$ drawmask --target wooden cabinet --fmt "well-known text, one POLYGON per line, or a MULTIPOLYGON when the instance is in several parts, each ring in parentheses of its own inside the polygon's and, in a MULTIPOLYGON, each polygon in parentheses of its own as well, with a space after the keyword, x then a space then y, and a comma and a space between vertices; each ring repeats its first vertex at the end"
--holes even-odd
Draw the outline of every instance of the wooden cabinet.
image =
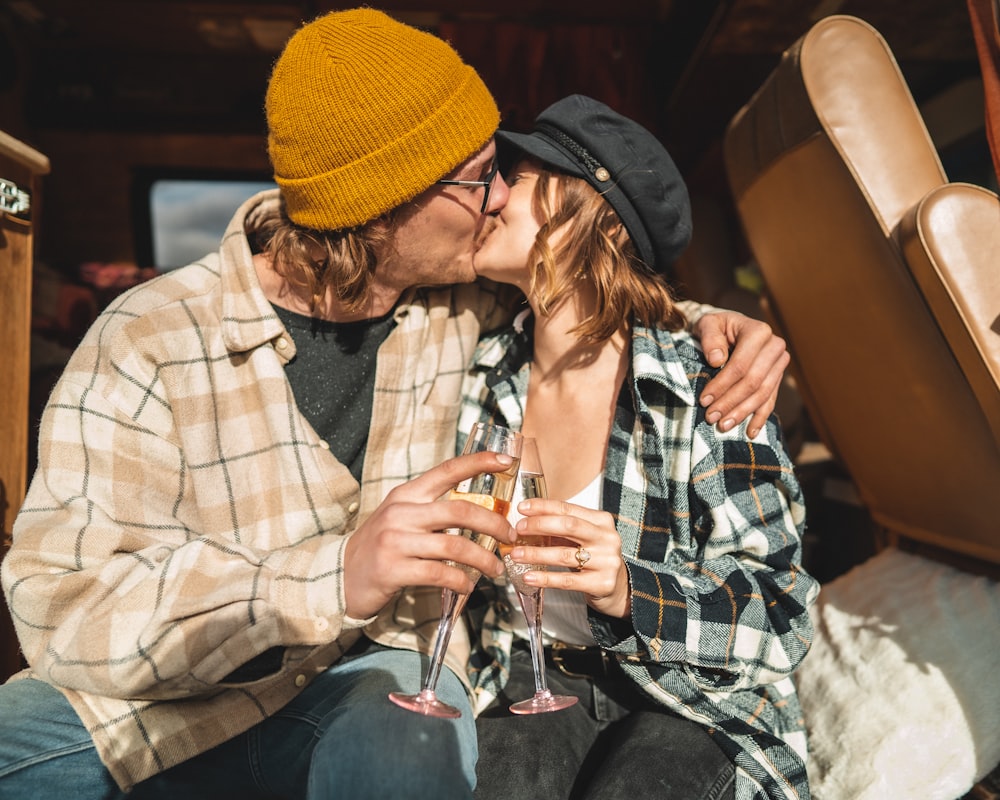
MULTIPOLYGON (((27 458, 29 427, 30 331, 31 327, 32 251, 40 197, 40 177, 49 171, 48 159, 23 143, 0 131, 0 340, 4 345, 4 355, 0 360, 0 524, 0 559, 7 551, 14 519, 23 501, 27 483, 27 458)), ((5 601, 0 606, 0 682, 20 668, 21 658, 5 601)))

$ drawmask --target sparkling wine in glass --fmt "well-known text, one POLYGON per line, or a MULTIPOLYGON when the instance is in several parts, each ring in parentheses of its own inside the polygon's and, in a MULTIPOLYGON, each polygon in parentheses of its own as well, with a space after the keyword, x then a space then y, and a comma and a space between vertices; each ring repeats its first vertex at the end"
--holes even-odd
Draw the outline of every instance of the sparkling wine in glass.
MULTIPOLYGON (((544 590, 540 587, 530 586, 523 581, 525 572, 545 570, 545 566, 515 563, 510 556, 513 545, 501 545, 499 549, 505 565, 508 577, 516 591, 527 622, 535 685, 535 693, 533 697, 512 704, 509 709, 516 714, 532 714, 550 712, 569 707, 579 701, 576 696, 554 695, 547 687, 541 628, 544 590)), ((514 508, 522 499, 543 498, 547 496, 544 473, 538 453, 536 440, 527 437, 523 440, 517 490, 514 497, 514 508)), ((548 544, 547 537, 532 537, 518 540, 515 544, 544 546, 548 544)))
MULTIPOLYGON (((504 516, 508 513, 514 492, 523 437, 518 433, 502 426, 478 422, 472 429, 463 449, 463 455, 485 450, 510 455, 514 461, 504 472, 480 474, 449 493, 448 499, 460 499, 478 504, 504 516)), ((449 589, 442 589, 442 611, 429 669, 420 691, 416 694, 390 693, 389 700, 402 707, 428 716, 455 718, 461 716, 461 711, 437 699, 435 690, 453 629, 468 599, 468 594, 461 594, 449 589)), ((494 550, 496 543, 493 537, 470 530, 446 532, 465 536, 486 549, 494 550)), ((480 577, 480 572, 464 565, 454 565, 461 567, 474 582, 480 577)))

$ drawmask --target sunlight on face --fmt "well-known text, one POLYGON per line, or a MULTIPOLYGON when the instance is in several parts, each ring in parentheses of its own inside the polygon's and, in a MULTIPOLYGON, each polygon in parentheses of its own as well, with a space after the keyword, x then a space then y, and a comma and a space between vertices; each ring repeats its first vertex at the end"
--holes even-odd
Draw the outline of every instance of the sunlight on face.
POLYGON ((517 163, 506 178, 509 186, 509 197, 506 205, 488 228, 474 259, 476 274, 504 283, 514 284, 526 292, 530 281, 529 256, 542 222, 532 211, 532 198, 539 176, 539 169, 532 161, 522 160, 517 163))
MULTIPOLYGON (((475 279, 472 261, 477 238, 489 218, 481 211, 483 188, 433 185, 407 206, 390 247, 381 256, 376 278, 383 284, 398 290, 420 285, 441 285, 470 282, 475 279)), ((484 148, 461 164, 450 177, 465 180, 480 180, 489 170, 495 159, 495 146, 491 139, 484 148)), ((501 208, 506 200, 506 189, 498 177, 490 195, 488 212, 501 208)))

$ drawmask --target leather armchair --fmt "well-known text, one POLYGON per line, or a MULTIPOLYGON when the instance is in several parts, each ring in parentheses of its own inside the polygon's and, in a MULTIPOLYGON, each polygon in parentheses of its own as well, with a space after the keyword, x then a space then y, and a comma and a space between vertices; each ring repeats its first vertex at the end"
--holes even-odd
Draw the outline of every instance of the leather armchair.
POLYGON ((994 566, 1000 563, 1000 201, 994 193, 974 185, 949 183, 923 121, 889 47, 877 31, 860 19, 837 15, 822 20, 785 52, 777 69, 730 123, 723 145, 726 169, 744 232, 765 279, 767 308, 789 344, 798 385, 820 436, 850 474, 862 500, 891 543, 908 542, 994 566))

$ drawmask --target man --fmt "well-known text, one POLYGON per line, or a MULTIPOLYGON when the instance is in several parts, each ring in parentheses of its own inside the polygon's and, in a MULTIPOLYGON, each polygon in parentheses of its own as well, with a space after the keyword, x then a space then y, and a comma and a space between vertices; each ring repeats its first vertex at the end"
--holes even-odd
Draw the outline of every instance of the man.
MULTIPOLYGON (((13 547, 3 565, 3 585, 31 671, 0 688, 0 797, 47 796, 71 787, 79 797, 270 797, 469 797, 475 780, 476 742, 471 712, 456 721, 429 719, 397 708, 384 697, 390 689, 416 690, 443 586, 467 592, 472 585, 454 561, 495 577, 503 570, 498 558, 461 537, 438 535, 445 528, 475 528, 505 541, 514 537, 506 521, 467 502, 435 502, 453 484, 480 471, 504 469, 503 459, 485 454, 452 459, 462 376, 480 331, 508 314, 495 287, 472 284, 474 241, 485 216, 502 209, 509 191, 495 167, 496 104, 479 78, 447 44, 369 8, 327 14, 297 32, 276 64, 267 93, 269 151, 280 190, 252 198, 237 211, 217 253, 125 293, 103 313, 74 354, 46 407, 40 437, 38 471, 15 525, 13 547)), ((744 328, 729 375, 713 389, 726 424, 759 407, 765 419, 786 358, 783 343, 758 323, 730 314, 702 331, 704 344, 724 358, 731 339, 744 328)), ((472 709, 464 686, 469 640, 458 634, 437 690, 445 701, 472 709)))

